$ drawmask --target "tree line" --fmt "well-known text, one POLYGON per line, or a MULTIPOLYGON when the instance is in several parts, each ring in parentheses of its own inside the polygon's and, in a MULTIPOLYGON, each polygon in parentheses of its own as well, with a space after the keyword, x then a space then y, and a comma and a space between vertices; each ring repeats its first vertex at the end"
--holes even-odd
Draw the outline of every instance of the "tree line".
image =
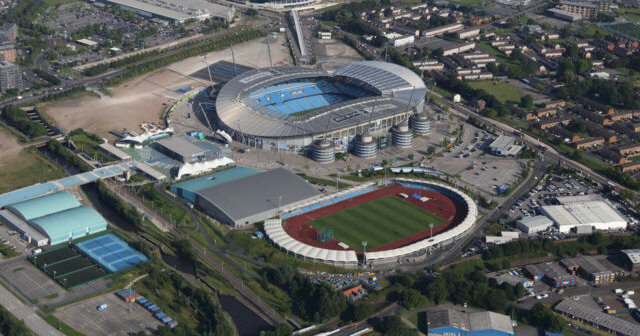
POLYGON ((9 105, 5 107, 4 112, 2 116, 5 121, 16 129, 30 138, 36 138, 41 136, 45 136, 47 132, 45 127, 39 122, 29 120, 26 112, 19 107, 13 105, 9 105))
POLYGON ((105 183, 100 180, 96 182, 98 196, 103 203, 112 209, 127 222, 134 226, 135 229, 141 229, 143 221, 142 216, 137 212, 136 208, 123 200, 109 189, 105 184, 105 183))
POLYGON ((92 168, 86 163, 76 156, 74 152, 69 149, 65 147, 58 141, 52 138, 47 144, 47 149, 51 155, 53 155, 67 164, 81 172, 88 172, 92 168))
POLYGON ((237 33, 233 33, 218 37, 214 40, 207 40, 205 44, 199 43, 189 47, 183 46, 180 52, 138 64, 133 64, 127 67, 124 72, 117 76, 104 81, 103 85, 107 86, 116 85, 126 80, 157 69, 184 59, 213 51, 225 49, 229 47, 231 43, 238 43, 254 39, 260 37, 265 36, 265 31, 253 30, 245 30, 237 33))
POLYGON ((14 316, 6 309, 0 305, 0 334, 7 336, 14 336, 33 335, 34 333, 21 321, 14 316))

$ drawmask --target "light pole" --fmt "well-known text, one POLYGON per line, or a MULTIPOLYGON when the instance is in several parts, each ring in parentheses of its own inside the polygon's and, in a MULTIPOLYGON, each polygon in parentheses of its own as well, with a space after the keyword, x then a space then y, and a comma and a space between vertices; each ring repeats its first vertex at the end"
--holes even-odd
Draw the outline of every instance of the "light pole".
POLYGON ((129 313, 133 312, 132 311, 132 299, 131 294, 132 290, 131 277, 131 273, 128 274, 129 280, 129 313))
POLYGON ((365 269, 366 265, 366 249, 368 242, 366 241, 362 241, 361 243, 363 247, 363 270, 365 269))
POLYGON ((433 235, 433 228, 434 224, 433 223, 429 223, 430 233, 430 239, 433 235))

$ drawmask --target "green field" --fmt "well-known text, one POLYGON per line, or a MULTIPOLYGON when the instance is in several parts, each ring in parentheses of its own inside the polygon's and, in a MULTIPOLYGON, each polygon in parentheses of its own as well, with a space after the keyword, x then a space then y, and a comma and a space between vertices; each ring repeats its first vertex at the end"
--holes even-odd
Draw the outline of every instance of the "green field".
POLYGON ((333 238, 345 243, 358 251, 362 250, 361 241, 367 241, 367 251, 428 229, 429 223, 434 223, 434 228, 445 223, 445 220, 421 209, 395 196, 387 196, 308 222, 309 225, 319 230, 329 226, 333 231, 333 238))
POLYGON ((494 80, 485 80, 483 81, 469 81, 467 82, 469 86, 475 89, 482 89, 488 94, 493 96, 501 102, 505 103, 508 101, 519 102, 524 93, 505 82, 494 80))

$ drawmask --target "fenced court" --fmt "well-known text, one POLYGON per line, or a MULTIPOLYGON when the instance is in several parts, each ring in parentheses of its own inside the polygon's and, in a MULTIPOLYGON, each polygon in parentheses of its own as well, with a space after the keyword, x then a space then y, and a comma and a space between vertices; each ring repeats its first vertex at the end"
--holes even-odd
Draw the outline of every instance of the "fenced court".
POLYGON ((108 275, 108 272, 96 264, 90 259, 77 251, 69 245, 66 245, 61 247, 43 252, 39 254, 29 257, 29 261, 65 288, 70 289, 108 275))
POLYGON ((100 236, 79 242, 75 244, 78 249, 90 257, 105 268, 114 273, 126 270, 148 261, 146 256, 130 247, 127 243, 112 233, 108 233, 100 236))

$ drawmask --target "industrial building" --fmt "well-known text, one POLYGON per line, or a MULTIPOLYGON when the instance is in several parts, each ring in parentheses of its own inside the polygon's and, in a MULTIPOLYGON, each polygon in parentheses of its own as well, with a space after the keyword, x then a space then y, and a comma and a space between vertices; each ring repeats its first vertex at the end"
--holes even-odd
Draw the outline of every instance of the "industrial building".
POLYGON ((549 262, 551 263, 544 263, 528 265, 524 267, 525 273, 534 280, 542 280, 552 287, 557 288, 575 285, 575 276, 568 273, 556 263, 549 262))
POLYGON ((180 137, 171 137, 159 140, 153 143, 153 147, 164 154, 174 159, 183 163, 187 163, 204 160, 207 151, 204 149, 180 137))
POLYGON ((627 221, 619 214, 607 203, 603 201, 586 201, 584 202, 573 202, 560 205, 542 206, 541 212, 554 222, 560 232, 565 233, 575 230, 579 233, 589 233, 593 230, 623 230, 627 228, 627 221))
POLYGON ((107 224, 103 217, 93 209, 82 205, 74 196, 67 192, 57 192, 43 196, 8 205, 0 213, 0 217, 10 226, 17 230, 28 241, 40 246, 48 244, 54 245, 106 230, 107 224))
POLYGON ((620 253, 625 264, 626 268, 632 272, 636 272, 640 270, 640 249, 627 249, 625 250, 621 250, 620 253))
POLYGON ((307 202, 311 199, 320 196, 320 192, 315 189, 305 180, 283 168, 276 169, 245 177, 234 181, 202 189, 195 192, 195 202, 196 206, 221 222, 235 227, 239 227, 267 219, 278 215, 280 208, 285 207, 290 207, 307 202))
POLYGON ((23 82, 19 66, 14 63, 7 61, 0 61, 0 91, 4 92, 9 89, 14 89, 23 90, 23 82))
POLYGON ((553 225, 553 221, 545 216, 537 215, 539 216, 526 216, 521 218, 516 221, 516 228, 520 230, 525 233, 530 234, 541 232, 546 230, 553 225))
POLYGON ((117 6, 125 10, 131 11, 146 17, 163 19, 175 23, 181 23, 187 20, 192 19, 202 20, 214 18, 230 21, 236 12, 234 7, 216 4, 203 0, 107 0, 103 2, 117 6))
POLYGON ((556 312, 568 317, 598 328, 615 335, 632 336, 640 335, 640 324, 621 319, 605 313, 600 310, 589 307, 571 298, 566 298, 554 308, 556 312))
POLYGON ((215 173, 196 178, 170 186, 170 191, 179 197, 192 204, 195 204, 196 200, 196 192, 200 190, 231 182, 240 179, 260 173, 259 171, 245 167, 236 167, 234 168, 228 169, 215 173))
POLYGON ((597 285, 609 284, 615 280, 615 273, 605 267, 602 263, 598 262, 592 258, 580 255, 576 257, 563 259, 560 263, 568 270, 573 272, 577 270, 581 276, 597 285))
POLYGON ((501 135, 492 142, 489 146, 491 152, 496 155, 503 156, 515 156, 521 151, 523 147, 514 143, 515 139, 512 137, 501 135))
POLYGON ((428 311, 426 315, 428 330, 428 335, 454 335, 477 336, 485 335, 502 336, 511 336, 515 335, 512 322, 509 316, 489 311, 482 312, 468 313, 450 309, 443 309, 445 310, 428 311))

